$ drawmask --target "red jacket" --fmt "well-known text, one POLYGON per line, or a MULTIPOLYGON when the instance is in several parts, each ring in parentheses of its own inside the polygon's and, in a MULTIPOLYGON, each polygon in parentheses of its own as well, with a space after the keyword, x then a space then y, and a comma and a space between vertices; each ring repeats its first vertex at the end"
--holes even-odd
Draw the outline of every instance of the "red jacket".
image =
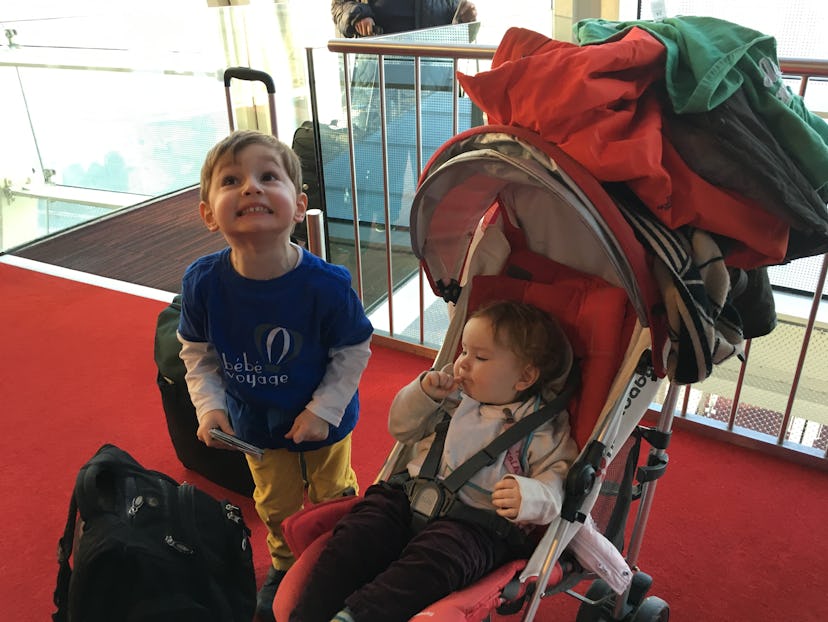
POLYGON ((642 202, 671 230, 687 224, 734 240, 726 257, 728 265, 747 269, 781 262, 786 254, 789 226, 751 200, 706 182, 688 167, 662 134, 663 75, 666 52, 662 44, 643 29, 633 28, 622 38, 597 45, 582 46, 554 40, 527 29, 513 28, 508 30, 494 55, 492 70, 472 76, 457 75, 468 96, 488 115, 489 122, 529 128, 560 147, 589 170, 600 182, 625 181, 642 202))

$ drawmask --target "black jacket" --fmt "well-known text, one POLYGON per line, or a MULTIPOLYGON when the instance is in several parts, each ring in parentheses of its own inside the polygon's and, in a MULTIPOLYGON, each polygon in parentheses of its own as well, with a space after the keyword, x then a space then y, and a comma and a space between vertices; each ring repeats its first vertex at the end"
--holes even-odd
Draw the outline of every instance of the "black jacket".
POLYGON ((340 35, 348 38, 356 36, 354 24, 365 17, 372 17, 383 33, 401 32, 450 24, 460 0, 332 0, 331 5, 332 18, 340 35))

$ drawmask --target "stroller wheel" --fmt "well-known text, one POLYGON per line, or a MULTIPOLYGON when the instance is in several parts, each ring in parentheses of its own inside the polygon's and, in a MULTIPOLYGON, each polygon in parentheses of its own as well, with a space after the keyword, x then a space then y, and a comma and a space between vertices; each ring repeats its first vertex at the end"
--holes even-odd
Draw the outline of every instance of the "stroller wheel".
POLYGON ((607 583, 600 579, 596 579, 590 586, 585 595, 586 601, 580 605, 576 618, 576 622, 613 622, 612 612, 615 600, 615 594, 607 583))
POLYGON ((630 619, 630 622, 668 622, 670 615, 670 609, 668 603, 656 596, 649 596, 643 600, 630 619))

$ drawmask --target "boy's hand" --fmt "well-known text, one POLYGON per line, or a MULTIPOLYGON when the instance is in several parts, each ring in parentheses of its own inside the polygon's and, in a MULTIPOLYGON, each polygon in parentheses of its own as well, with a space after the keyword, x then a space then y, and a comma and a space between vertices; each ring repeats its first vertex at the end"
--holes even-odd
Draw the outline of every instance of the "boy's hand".
POLYGON ((320 418, 311 411, 304 409, 296 418, 293 425, 285 437, 297 444, 306 441, 319 441, 324 440, 328 437, 329 431, 329 426, 328 422, 320 418))
POLYGON ((212 438, 209 433, 210 429, 218 428, 227 433, 234 435, 234 431, 230 423, 228 416, 224 410, 217 409, 206 412, 200 420, 196 434, 197 438, 206 444, 207 446, 227 449, 229 447, 222 442, 212 438))
POLYGON ((453 376, 445 372, 432 370, 425 373, 421 381, 421 386, 424 392, 433 400, 439 402, 456 390, 458 383, 453 376))
POLYGON ((501 516, 508 519, 516 519, 518 515, 522 499, 518 482, 513 478, 509 477, 505 477, 495 485, 492 495, 492 502, 496 509, 496 513, 501 516))

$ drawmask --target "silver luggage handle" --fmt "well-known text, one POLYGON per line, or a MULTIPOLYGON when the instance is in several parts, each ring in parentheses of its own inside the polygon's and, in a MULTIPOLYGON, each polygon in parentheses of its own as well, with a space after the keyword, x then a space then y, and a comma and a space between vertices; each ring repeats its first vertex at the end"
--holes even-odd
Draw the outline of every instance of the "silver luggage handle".
POLYGON ((257 81, 261 82, 265 85, 268 95, 268 100, 271 132, 274 136, 278 136, 276 117, 275 94, 275 85, 271 76, 263 71, 245 67, 230 67, 225 70, 223 77, 226 97, 229 127, 231 132, 235 130, 233 109, 230 92, 230 88, 231 82, 234 78, 246 81, 257 81))

